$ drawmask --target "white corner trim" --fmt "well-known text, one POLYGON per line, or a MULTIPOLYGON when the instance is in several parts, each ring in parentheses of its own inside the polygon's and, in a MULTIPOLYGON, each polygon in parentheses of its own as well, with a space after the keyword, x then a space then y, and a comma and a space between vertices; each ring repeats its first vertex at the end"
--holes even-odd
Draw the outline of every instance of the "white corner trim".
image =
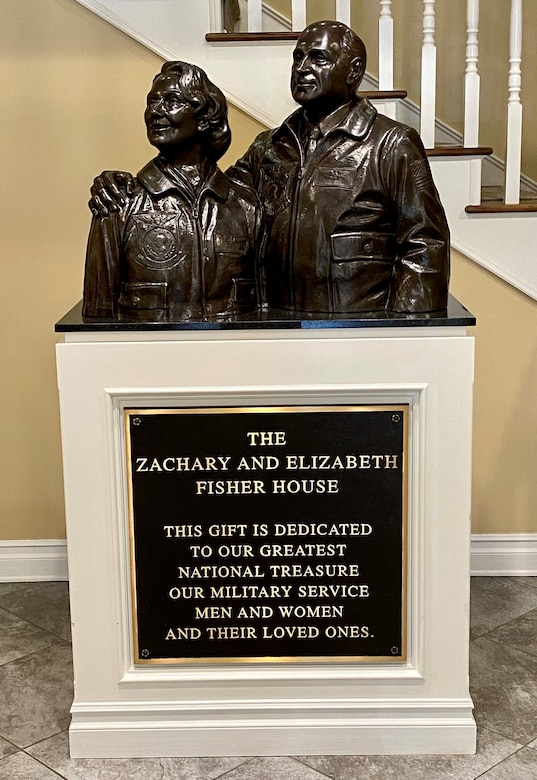
POLYGON ((474 534, 471 538, 471 575, 476 576, 537 576, 537 534, 474 534))
MULTIPOLYGON (((63 581, 68 580, 67 545, 65 540, 0 540, 0 582, 63 581)), ((471 540, 471 576, 537 576, 537 534, 473 534, 471 540)))
POLYGON ((67 551, 67 545, 65 540, 47 540, 0 540, 0 582, 62 581, 68 580, 67 551))

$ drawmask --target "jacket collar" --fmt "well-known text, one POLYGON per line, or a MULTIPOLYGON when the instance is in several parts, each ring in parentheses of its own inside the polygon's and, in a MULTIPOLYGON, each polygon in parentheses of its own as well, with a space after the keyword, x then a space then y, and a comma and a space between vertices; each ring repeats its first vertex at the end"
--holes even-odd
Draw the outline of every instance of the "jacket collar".
MULTIPOLYGON (((180 189, 178 183, 170 178, 158 163, 159 158, 155 158, 145 165, 136 176, 141 183, 153 196, 162 196, 173 190, 180 189)), ((228 197, 229 189, 229 179, 216 165, 204 183, 201 190, 200 195, 207 191, 211 192, 220 199, 224 200, 228 197)))
MULTIPOLYGON (((319 125, 322 135, 326 136, 334 131, 343 132, 360 140, 365 137, 377 115, 377 111, 367 98, 361 97, 356 101, 339 107, 321 121, 319 125)), ((304 109, 300 108, 285 120, 283 124, 276 132, 290 128, 295 135, 300 136, 306 124, 304 116, 304 109)))

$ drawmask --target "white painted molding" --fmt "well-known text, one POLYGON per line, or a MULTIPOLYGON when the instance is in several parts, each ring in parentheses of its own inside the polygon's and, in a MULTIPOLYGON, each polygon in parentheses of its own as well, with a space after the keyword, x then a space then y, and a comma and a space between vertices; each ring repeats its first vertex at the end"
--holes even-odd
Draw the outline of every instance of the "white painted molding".
MULTIPOLYGON (((0 540, 0 582, 61 581, 68 581, 67 552, 66 540, 0 540)), ((537 576, 537 534, 473 534, 471 540, 471 576, 537 576)))
POLYGON ((67 553, 67 545, 65 540, 0 540, 0 582, 62 581, 68 580, 67 553))
POLYGON ((471 539, 471 576, 537 576, 537 534, 474 534, 471 539))
POLYGON ((179 755, 190 756, 259 755, 260 744, 264 756, 281 755, 283 743, 287 755, 341 755, 341 745, 352 745, 360 755, 415 753, 470 753, 475 751, 475 726, 472 716, 472 704, 469 698, 443 699, 425 698, 388 699, 381 704, 373 699, 291 700, 284 702, 259 698, 254 701, 198 701, 193 705, 185 701, 172 702, 165 700, 149 704, 142 701, 120 702, 99 701, 73 705, 70 732, 70 753, 72 758, 102 755, 102 740, 108 738, 107 757, 125 757, 126 753, 142 757, 171 757, 179 755), (293 716, 300 712, 299 721, 293 716))
POLYGON ((292 31, 292 24, 290 19, 283 14, 273 8, 267 3, 262 3, 263 19, 263 29, 268 31, 273 30, 280 31, 292 31))

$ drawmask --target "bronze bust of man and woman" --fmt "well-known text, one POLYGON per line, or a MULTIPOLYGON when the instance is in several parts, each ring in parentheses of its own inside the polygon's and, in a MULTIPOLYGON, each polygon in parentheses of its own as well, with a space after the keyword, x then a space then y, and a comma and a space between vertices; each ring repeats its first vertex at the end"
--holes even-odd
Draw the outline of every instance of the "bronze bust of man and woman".
POLYGON ((224 174, 216 164, 230 144, 225 97, 200 68, 181 62, 166 63, 152 84, 145 114, 149 142, 158 148, 159 155, 135 177, 110 171, 95 179, 90 205, 94 214, 87 251, 83 309, 86 319, 137 319, 148 322, 231 316, 261 307, 328 314, 372 312, 433 312, 446 308, 449 273, 449 231, 420 138, 414 130, 383 116, 357 91, 365 70, 367 52, 361 39, 343 23, 324 21, 312 24, 300 35, 293 55, 291 91, 300 108, 274 130, 260 133, 242 158, 224 174))

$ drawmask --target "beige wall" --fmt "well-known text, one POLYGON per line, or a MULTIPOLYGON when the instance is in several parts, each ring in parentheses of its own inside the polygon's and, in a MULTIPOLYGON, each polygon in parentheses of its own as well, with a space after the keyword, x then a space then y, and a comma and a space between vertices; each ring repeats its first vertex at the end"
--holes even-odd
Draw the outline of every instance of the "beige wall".
MULTIPOLYGON (((146 91, 161 60, 71 0, 4 0, 0 42, 1 77, 6 98, 0 133, 3 155, 1 226, 0 351, 2 360, 0 420, 0 539, 61 538, 64 534, 60 439, 54 357, 54 323, 80 298, 89 214, 86 204, 89 184, 96 173, 106 167, 136 171, 154 153, 146 142, 142 117, 146 91)), ((537 532, 537 489, 535 453, 537 449, 536 369, 537 363, 537 305, 465 259, 457 255, 454 261, 453 291, 478 317, 475 433, 474 530, 478 532, 537 532)), ((223 163, 234 161, 261 127, 236 109, 231 111, 234 142, 223 163)))
POLYGON ((453 252, 451 290, 477 317, 477 327, 473 329, 476 340, 476 362, 474 396, 474 439, 472 529, 477 533, 537 533, 537 345, 537 302, 527 297, 458 253, 453 252))
MULTIPOLYGON (((0 353, 2 361, 0 419, 0 539, 61 538, 64 534, 64 520, 58 411, 54 356, 54 323, 81 298, 85 247, 90 218, 87 202, 91 180, 103 167, 136 171, 155 153, 146 140, 143 119, 145 96, 154 74, 159 70, 162 60, 71 0, 3 0, 0 33, 0 75, 4 97, 0 135, 3 165, 0 229, 2 239, 0 301, 0 353)), ((229 163, 241 153, 260 126, 248 117, 233 111, 234 142, 226 158, 229 163)))

